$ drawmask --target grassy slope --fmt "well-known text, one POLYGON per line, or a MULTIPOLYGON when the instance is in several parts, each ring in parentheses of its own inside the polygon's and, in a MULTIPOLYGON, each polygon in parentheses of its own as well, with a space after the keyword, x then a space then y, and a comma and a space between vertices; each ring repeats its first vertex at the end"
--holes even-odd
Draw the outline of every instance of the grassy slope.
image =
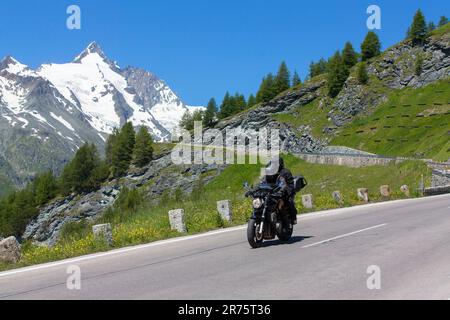
POLYGON ((450 95, 449 84, 448 80, 438 82, 419 89, 408 88, 396 91, 390 94, 388 101, 379 106, 374 113, 369 116, 358 117, 351 123, 345 127, 335 139, 330 142, 334 145, 343 145, 383 155, 431 158, 438 160, 446 160, 450 158, 450 95))
MULTIPOLYGON (((243 197, 244 191, 242 185, 245 180, 256 184, 259 179, 260 165, 233 165, 228 167, 217 177, 190 197, 182 200, 167 197, 161 200, 160 204, 152 206, 146 204, 135 212, 124 212, 109 214, 96 223, 109 222, 113 224, 114 247, 120 247, 150 242, 179 235, 170 230, 167 214, 170 209, 183 208, 186 214, 186 222, 190 234, 214 229, 230 225, 219 218, 216 209, 216 201, 226 199, 232 200, 234 221, 231 225, 235 225, 245 223, 251 212, 251 201, 243 197)), ((336 190, 342 191, 345 206, 360 204, 356 196, 356 188, 365 187, 369 188, 371 197, 373 201, 381 200, 379 196, 379 185, 389 184, 394 192, 392 198, 401 198, 405 197, 398 191, 402 184, 408 184, 412 191, 416 189, 423 174, 429 181, 430 173, 424 163, 417 161, 409 161, 401 164, 384 167, 351 168, 336 166, 310 164, 289 155, 284 158, 294 174, 304 174, 310 185, 297 196, 297 205, 300 212, 308 212, 301 206, 301 194, 310 193, 314 195, 316 210, 340 207, 332 200, 331 193, 336 190)), ((0 270, 57 260, 100 251, 108 250, 106 244, 94 241, 90 231, 92 226, 86 224, 68 225, 60 242, 54 248, 36 247, 27 242, 23 247, 24 256, 19 265, 0 265, 0 270)), ((418 195, 413 191, 412 196, 418 195)))
MULTIPOLYGON (((408 88, 401 90, 391 90, 387 88, 377 79, 371 77, 369 84, 362 89, 368 93, 385 93, 388 97, 388 101, 378 106, 372 106, 346 126, 338 131, 334 137, 323 132, 324 127, 334 126, 328 118, 329 107, 319 107, 319 98, 304 106, 297 107, 292 113, 273 115, 274 119, 280 122, 289 124, 295 129, 308 125, 311 129, 311 134, 317 138, 330 140, 330 144, 347 146, 382 155, 427 158, 443 161, 450 158, 450 95, 450 78, 419 89, 408 88), (423 113, 425 117, 415 117, 423 113)), ((432 32, 432 37, 441 37, 450 33, 450 23, 432 32)), ((399 58, 398 63, 406 63, 406 59, 410 59, 409 54, 399 58)), ((321 97, 326 97, 326 88, 322 88, 321 97)), ((356 67, 352 69, 351 76, 356 77, 356 67)), ((380 59, 374 59, 373 63, 377 64, 380 59)), ((331 99, 327 104, 332 104, 331 99)))

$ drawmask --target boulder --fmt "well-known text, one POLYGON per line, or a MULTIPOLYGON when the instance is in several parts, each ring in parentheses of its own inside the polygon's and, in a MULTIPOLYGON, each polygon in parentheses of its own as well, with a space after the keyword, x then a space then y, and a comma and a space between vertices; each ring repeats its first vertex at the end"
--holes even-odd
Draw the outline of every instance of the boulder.
POLYGON ((21 257, 21 247, 16 238, 14 237, 10 237, 0 241, 0 262, 9 263, 16 263, 20 261, 21 257))
POLYGON ((186 233, 187 229, 185 223, 184 210, 182 209, 175 209, 177 210, 173 210, 169 211, 169 217, 170 225, 172 230, 175 230, 181 233, 186 233))
POLYGON ((388 185, 384 185, 380 187, 380 193, 383 198, 390 198, 391 194, 391 191, 389 186, 388 185))
POLYGON ((302 205, 307 209, 312 209, 313 207, 313 198, 312 194, 308 194, 306 195, 302 195, 302 205))
POLYGON ((364 202, 368 203, 369 201, 369 192, 367 188, 358 188, 357 191, 357 195, 358 199, 364 202))
POLYGON ((107 224, 94 225, 92 228, 95 240, 96 239, 106 241, 111 247, 113 243, 113 238, 111 225, 109 223, 107 224))
POLYGON ((229 200, 224 200, 222 201, 218 201, 217 204, 217 209, 222 219, 223 220, 229 222, 232 220, 232 216, 231 201, 229 200))

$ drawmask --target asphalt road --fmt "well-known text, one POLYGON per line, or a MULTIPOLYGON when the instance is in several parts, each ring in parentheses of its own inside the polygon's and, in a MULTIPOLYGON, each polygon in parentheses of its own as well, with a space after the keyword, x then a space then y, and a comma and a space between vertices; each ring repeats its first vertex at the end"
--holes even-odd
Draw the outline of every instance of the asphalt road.
POLYGON ((244 226, 191 237, 185 237, 78 258, 61 262, 0 273, 0 299, 439 299, 450 300, 450 195, 422 199, 404 200, 311 214, 300 217, 293 240, 286 245, 276 241, 267 242, 263 248, 252 250, 247 243, 244 226), (66 283, 68 278, 67 268, 72 265, 78 265, 81 271, 81 290, 69 290, 66 283), (366 272, 379 269, 381 289, 368 289, 367 280, 377 275, 366 272))

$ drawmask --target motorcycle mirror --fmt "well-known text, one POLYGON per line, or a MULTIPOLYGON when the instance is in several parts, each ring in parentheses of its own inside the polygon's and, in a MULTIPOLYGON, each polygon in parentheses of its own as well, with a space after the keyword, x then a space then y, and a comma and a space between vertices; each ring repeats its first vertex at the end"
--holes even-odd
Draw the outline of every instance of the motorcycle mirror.
POLYGON ((244 188, 248 188, 249 186, 248 182, 246 180, 243 185, 244 188))

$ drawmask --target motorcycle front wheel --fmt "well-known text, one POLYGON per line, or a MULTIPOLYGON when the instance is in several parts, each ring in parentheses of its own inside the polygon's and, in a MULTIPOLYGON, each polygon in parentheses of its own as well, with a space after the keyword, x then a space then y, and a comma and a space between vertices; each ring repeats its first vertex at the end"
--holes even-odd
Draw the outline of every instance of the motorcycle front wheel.
POLYGON ((263 240, 263 235, 259 235, 257 231, 259 228, 260 224, 255 221, 257 220, 254 219, 250 219, 248 223, 247 232, 247 238, 249 243, 252 248, 258 248, 262 246, 263 240))

